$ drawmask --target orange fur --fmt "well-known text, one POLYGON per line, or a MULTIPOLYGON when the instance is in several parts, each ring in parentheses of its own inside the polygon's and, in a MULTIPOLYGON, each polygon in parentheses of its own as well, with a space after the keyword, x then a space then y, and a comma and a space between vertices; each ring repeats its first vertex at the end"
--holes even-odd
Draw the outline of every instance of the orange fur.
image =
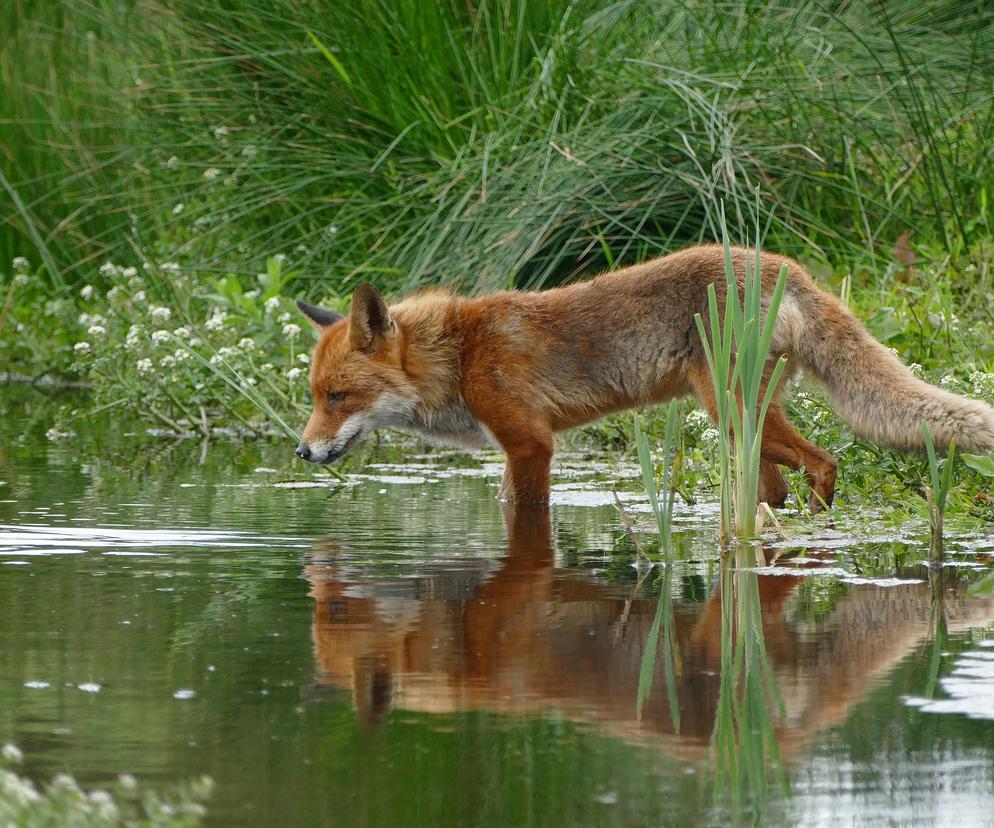
MULTIPOLYGON (((347 319, 301 303, 301 309, 322 331, 312 360, 311 383, 315 404, 297 454, 319 464, 339 457, 375 428, 387 426, 470 447, 496 442, 508 455, 501 498, 521 502, 547 502, 554 433, 591 421, 607 413, 691 394, 714 416, 712 385, 693 316, 707 313, 707 287, 714 283, 721 308, 726 290, 723 249, 714 245, 692 248, 583 282, 539 293, 503 292, 475 298, 458 297, 444 291, 425 291, 390 307, 370 284, 357 287, 347 319)), ((903 450, 921 448, 920 421, 928 421, 940 447, 954 439, 967 450, 994 450, 994 412, 984 404, 952 395, 918 380, 833 297, 819 290, 798 262, 765 252, 760 259, 764 290, 770 291, 784 263, 790 275, 774 331, 771 362, 786 355, 793 371, 803 367, 824 383, 841 413, 860 434, 903 450)), ((795 432, 778 400, 769 409, 762 439, 761 499, 779 506, 788 491, 778 466, 804 470, 812 490, 810 506, 815 511, 833 501, 836 460, 795 432)), ((748 251, 733 248, 732 257, 741 285, 748 251)))

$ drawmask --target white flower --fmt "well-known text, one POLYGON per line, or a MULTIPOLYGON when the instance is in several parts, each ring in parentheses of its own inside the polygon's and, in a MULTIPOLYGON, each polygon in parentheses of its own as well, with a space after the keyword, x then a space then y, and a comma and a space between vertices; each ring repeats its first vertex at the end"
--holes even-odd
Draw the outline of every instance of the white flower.
POLYGON ((165 354, 160 360, 160 366, 164 368, 170 367, 174 365, 176 361, 174 357, 169 354, 165 354))
POLYGON ((138 269, 134 266, 130 266, 121 270, 121 275, 126 278, 132 278, 138 275, 138 269))
POLYGON ((128 791, 133 791, 137 789, 137 779, 131 773, 123 773, 118 776, 118 781, 122 788, 128 791))
POLYGON ((154 344, 160 344, 168 341, 172 337, 169 331, 162 329, 154 331, 151 335, 151 339, 154 344))
POLYGON ((303 369, 297 367, 293 367, 287 371, 286 378, 290 381, 295 381, 301 377, 304 373, 303 369))
POLYGON ((287 255, 281 252, 275 254, 272 258, 279 264, 281 265, 285 263, 287 259, 287 255))
POLYGON ((288 322, 292 317, 291 313, 287 312, 282 312, 278 317, 278 321, 282 323, 288 322))
POLYGON ((268 363, 268 362, 261 365, 259 369, 262 372, 267 372, 265 373, 271 372, 276 368, 272 363, 268 363))
POLYGON ((229 128, 223 125, 218 126, 214 127, 213 132, 215 138, 219 139, 223 138, 229 134, 229 128))
POLYGON ((29 283, 30 279, 28 275, 24 273, 17 273, 14 277, 13 281, 15 285, 25 285, 29 283))
POLYGON ((306 365, 310 364, 310 356, 305 353, 300 353, 297 358, 300 362, 306 365))
POLYGON ((326 229, 326 234, 329 236, 335 236, 339 232, 339 228, 335 225, 329 225, 326 229))
POLYGON ((227 316, 225 312, 221 310, 216 310, 213 314, 205 323, 205 327, 209 330, 213 331, 220 330, 225 324, 227 316))
POLYGON ((13 269, 15 273, 27 273, 30 268, 30 262, 26 257, 18 256, 13 259, 12 263, 13 269))
POLYGON ((77 322, 81 325, 88 325, 91 323, 92 317, 90 313, 84 312, 79 315, 77 322))
POLYGON ((180 266, 177 262, 168 261, 164 262, 160 265, 160 270, 167 272, 171 272, 175 273, 180 271, 180 266))
POLYGON ((245 337, 240 340, 238 344, 238 348, 245 351, 251 351, 255 349, 255 341, 248 337, 245 337))
POLYGON ((139 374, 145 374, 151 372, 153 368, 153 364, 152 359, 144 358, 138 360, 135 365, 136 369, 139 374))
POLYGON ((257 153, 257 147, 252 144, 247 144, 242 148, 241 153, 242 157, 250 158, 255 157, 257 153))
POLYGON ((163 165, 168 168, 173 168, 177 167, 179 163, 179 158, 175 155, 171 155, 163 165))
POLYGON ((210 364, 215 365, 215 366, 220 365, 223 361, 222 357, 218 354, 213 354, 209 360, 210 364))
POLYGON ((145 291, 140 290, 133 295, 132 300, 135 303, 143 303, 146 299, 146 295, 145 291))
POLYGON ((105 327, 99 324, 93 324, 88 328, 87 333, 92 336, 98 337, 103 336, 107 333, 105 327))
POLYGON ((265 305, 265 313, 272 313, 276 311, 280 306, 280 301, 279 297, 273 296, 266 300, 265 305))
POLYGON ((23 762, 24 755, 18 747, 11 743, 5 743, 0 750, 0 756, 10 764, 19 764, 23 762))
MULTIPOLYGON (((232 186, 236 184, 238 180, 237 175, 233 173, 223 179, 223 184, 226 186, 232 186)), ((226 218, 222 219, 226 221, 226 218)))
POLYGON ((246 298, 254 299, 259 297, 261 290, 257 288, 252 290, 244 292, 243 296, 246 298))
POLYGON ((108 260, 98 269, 101 276, 108 277, 116 275, 118 271, 118 266, 108 260))
POLYGON ((220 176, 221 170, 215 167, 210 167, 205 169, 203 173, 203 177, 207 180, 213 180, 220 176))
POLYGON ((168 320, 171 316, 171 312, 169 308, 162 306, 153 306, 155 305, 149 307, 150 316, 155 320, 168 320))
POLYGON ((107 299, 112 302, 121 296, 124 292, 124 288, 120 285, 114 285, 107 293, 107 299))
POLYGON ((304 244, 298 244, 294 249, 295 252, 302 253, 308 253, 308 247, 304 244))
POLYGON ((174 331, 174 335, 179 338, 186 340, 190 338, 191 334, 190 329, 186 326, 181 326, 174 331))
POLYGON ((283 325, 282 332, 286 338, 292 340, 296 338, 301 332, 300 326, 295 323, 288 323, 283 325))
POLYGON ((172 210, 172 215, 178 215, 183 212, 185 208, 185 204, 181 202, 175 205, 172 210))
POLYGON ((74 353, 82 355, 91 352, 91 343, 84 341, 79 341, 74 346, 74 353))
POLYGON ((95 288, 91 285, 86 285, 80 290, 80 294, 81 298, 88 301, 93 298, 95 292, 95 288))
POLYGON ((177 363, 183 362, 190 359, 190 353, 186 349, 180 348, 174 352, 174 358, 177 363))

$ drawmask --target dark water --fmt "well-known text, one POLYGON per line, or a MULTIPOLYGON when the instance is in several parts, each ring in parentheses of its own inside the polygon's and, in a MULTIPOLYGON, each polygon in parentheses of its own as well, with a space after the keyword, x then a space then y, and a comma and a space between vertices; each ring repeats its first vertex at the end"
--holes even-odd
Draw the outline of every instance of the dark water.
POLYGON ((994 539, 977 536, 953 539, 948 567, 928 572, 923 526, 897 531, 811 521, 811 535, 765 549, 775 566, 757 568, 755 557, 722 567, 714 538, 712 504, 681 509, 675 565, 638 573, 609 489, 617 482, 633 517, 646 518, 633 468, 575 454, 559 464, 553 510, 504 518, 495 499, 498 460, 385 448, 369 456, 341 486, 291 461, 288 445, 264 442, 173 442, 112 420, 74 423, 75 437, 46 439, 55 403, 41 394, 0 393, 0 740, 17 742, 27 756, 24 772, 39 780, 66 769, 86 785, 102 785, 125 771, 153 785, 209 774, 216 782, 208 819, 214 825, 420 825, 725 824, 731 821, 802 824, 991 824, 994 807, 994 596, 968 592, 990 569, 994 539))

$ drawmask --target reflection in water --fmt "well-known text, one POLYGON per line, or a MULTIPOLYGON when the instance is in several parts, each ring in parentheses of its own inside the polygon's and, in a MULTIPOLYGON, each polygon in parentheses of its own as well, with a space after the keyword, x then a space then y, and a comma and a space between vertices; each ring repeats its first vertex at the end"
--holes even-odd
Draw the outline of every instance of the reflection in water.
POLYGON ((674 597, 672 566, 650 580, 655 598, 641 598, 584 570, 558 567, 547 511, 539 510, 507 515, 508 550, 497 568, 477 559, 447 564, 414 578, 375 577, 330 539, 309 555, 305 573, 315 602, 313 632, 319 686, 351 690, 360 722, 376 724, 393 708, 439 714, 467 710, 485 710, 521 715, 551 712, 634 742, 653 744, 685 762, 703 762, 713 755, 720 783, 734 801, 764 796, 770 770, 811 743, 818 731, 840 721, 903 656, 928 638, 938 617, 950 631, 990 623, 994 617, 994 596, 968 599, 934 585, 910 583, 886 587, 850 587, 816 628, 792 618, 787 604, 806 578, 776 569, 758 571, 727 564, 713 592, 701 602, 674 597), (641 671, 647 650, 658 643, 661 657, 650 654, 651 674, 641 671))

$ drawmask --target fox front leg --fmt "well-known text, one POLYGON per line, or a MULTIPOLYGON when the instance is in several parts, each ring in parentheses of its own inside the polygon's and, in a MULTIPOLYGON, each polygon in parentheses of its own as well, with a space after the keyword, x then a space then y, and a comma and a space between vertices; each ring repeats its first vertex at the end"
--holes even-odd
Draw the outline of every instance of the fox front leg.
POLYGON ((499 500, 519 504, 548 504, 550 489, 550 468, 555 446, 551 430, 532 428, 526 431, 496 423, 488 426, 504 450, 507 460, 499 491, 499 500))

